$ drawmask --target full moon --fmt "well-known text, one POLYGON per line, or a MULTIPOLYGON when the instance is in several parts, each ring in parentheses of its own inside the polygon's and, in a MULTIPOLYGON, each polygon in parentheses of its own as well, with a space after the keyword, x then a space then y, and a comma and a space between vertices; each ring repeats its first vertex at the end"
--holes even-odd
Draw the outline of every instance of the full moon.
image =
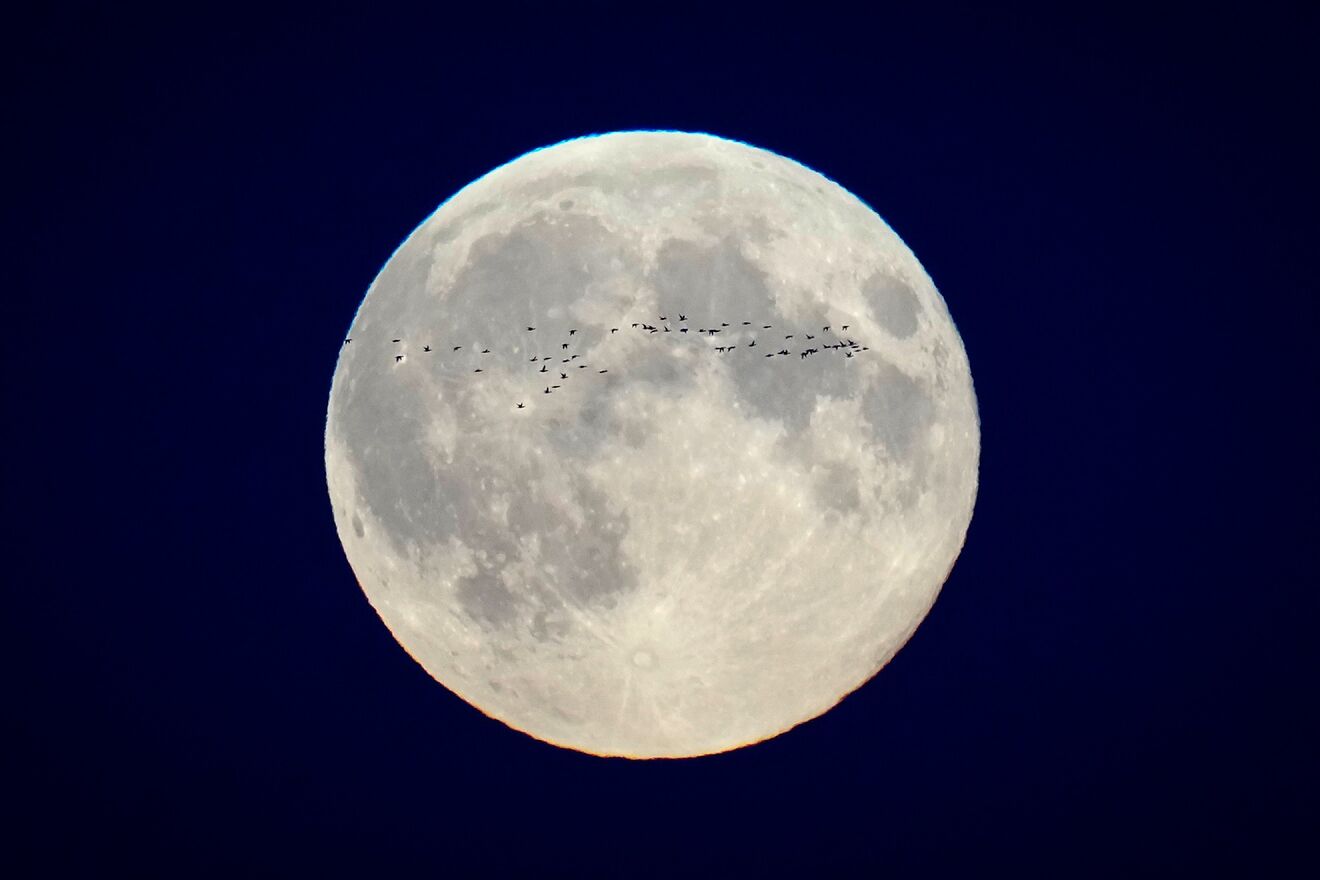
POLYGON ((978 482, 979 424, 968 359, 945 302, 908 247, 868 205, 819 173, 773 152, 706 134, 644 131, 588 136, 527 153, 464 187, 407 236, 372 283, 339 350, 325 427, 325 462, 332 513, 349 563, 368 600, 403 648, 435 679, 483 713, 541 741, 598 755, 649 758, 707 755, 766 740, 825 712, 879 672, 928 613, 960 550, 970 523, 978 482))

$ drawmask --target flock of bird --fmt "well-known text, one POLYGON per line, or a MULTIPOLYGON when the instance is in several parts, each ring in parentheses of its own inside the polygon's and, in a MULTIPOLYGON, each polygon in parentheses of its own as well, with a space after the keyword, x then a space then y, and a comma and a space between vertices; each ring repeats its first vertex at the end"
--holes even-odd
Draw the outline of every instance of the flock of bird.
MULTIPOLYGON (((692 332, 712 338, 731 327, 730 322, 720 322, 718 327, 692 329, 686 325, 687 317, 683 314, 677 314, 677 323, 685 326, 671 327, 669 316, 659 315, 660 327, 641 321, 631 323, 629 327, 648 335, 675 332, 682 334, 692 332)), ((845 336, 841 338, 836 331, 834 343, 803 347, 796 352, 802 361, 823 349, 839 352, 850 358, 870 349, 845 336)), ((553 369, 561 381, 568 379, 567 368, 589 369, 591 365, 586 363, 572 364, 582 356, 576 353, 565 356, 574 342, 578 328, 568 329, 569 340, 559 343, 559 365, 553 369)), ((537 374, 550 373, 554 355, 534 355, 529 360, 537 374)), ((717 346, 712 350, 719 355, 726 355, 740 348, 750 350, 757 347, 757 340, 753 337, 749 342, 717 346)), ((794 353, 786 347, 764 353, 763 358, 787 357, 794 353)), ((551 384, 548 380, 542 394, 549 395, 562 388, 562 384, 551 384)), ((407 354, 395 352, 391 357, 396 365, 406 361, 407 354)), ((740 326, 733 328, 733 333, 755 325, 750 321, 742 321, 740 326)), ((816 335, 803 332, 804 341, 816 340, 816 335)), ((435 353, 429 343, 422 347, 422 353, 435 353)), ((794 340, 798 338, 797 332, 784 335, 784 340, 794 340)), ((456 353, 464 349, 464 345, 453 345, 450 353, 456 353)), ((774 330, 773 324, 758 325, 762 331, 774 330)), ((538 328, 527 325, 524 332, 535 333, 538 328)), ((829 333, 833 327, 826 325, 821 328, 821 333, 829 333)), ((525 409, 525 402, 516 402, 516 409, 525 409)), ((479 354, 490 354, 492 350, 483 347, 479 354)), ((621 328, 611 327, 610 335, 618 333, 621 328)), ((405 342, 401 337, 390 340, 396 344, 405 342)), ((343 340, 345 346, 353 341, 353 336, 343 340)), ((480 366, 472 370, 474 374, 484 372, 480 366)), ((607 374, 609 369, 598 369, 597 374, 607 374)), ((841 330, 847 332, 850 325, 842 324, 841 330)))

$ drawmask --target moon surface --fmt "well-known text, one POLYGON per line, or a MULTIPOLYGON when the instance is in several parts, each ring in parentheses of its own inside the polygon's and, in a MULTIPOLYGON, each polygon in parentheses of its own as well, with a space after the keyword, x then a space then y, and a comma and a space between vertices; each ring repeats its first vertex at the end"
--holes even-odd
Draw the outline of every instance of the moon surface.
POLYGON ((324 441, 328 489, 339 537, 362 590, 397 640, 435 679, 484 713, 542 741, 595 754, 641 758, 697 756, 760 742, 821 714, 873 676, 909 638, 931 607, 963 544, 978 487, 979 423, 967 356, 946 305, 914 255, 873 210, 834 182, 776 153, 705 134, 645 131, 577 138, 523 155, 463 188, 410 234, 373 281, 342 345, 331 388, 324 441))

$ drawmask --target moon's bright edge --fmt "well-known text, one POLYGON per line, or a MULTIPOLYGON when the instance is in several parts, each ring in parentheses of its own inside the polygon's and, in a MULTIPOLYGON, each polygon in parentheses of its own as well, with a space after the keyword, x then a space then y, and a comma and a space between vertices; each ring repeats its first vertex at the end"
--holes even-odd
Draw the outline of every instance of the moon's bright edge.
POLYGON ((460 190, 414 231, 381 269, 353 321, 332 382, 325 436, 328 487, 338 533, 361 588, 398 641, 433 677, 481 711, 540 740, 600 755, 669 758, 714 753, 769 738, 826 711, 886 664, 926 616, 963 545, 978 485, 979 423, 966 353, 944 302, 913 254, 875 212, 834 182, 775 153, 709 135, 647 131, 592 136, 527 153, 460 190))

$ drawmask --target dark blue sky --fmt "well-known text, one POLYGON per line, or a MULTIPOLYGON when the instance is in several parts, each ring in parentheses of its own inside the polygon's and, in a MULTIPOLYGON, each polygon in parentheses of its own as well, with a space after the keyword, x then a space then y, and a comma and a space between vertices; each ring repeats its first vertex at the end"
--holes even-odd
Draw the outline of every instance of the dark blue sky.
POLYGON ((1317 243, 1316 13, 1181 6, 1155 14, 897 7, 864 17, 815 3, 790 12, 661 4, 623 15, 620 3, 478 13, 138 9, 75 2, 8 28, 3 65, 10 166, 4 357, 6 547, 6 858, 42 864, 40 876, 130 868, 139 876, 515 871, 525 876, 848 874, 1069 876, 1223 870, 1269 875, 1312 855, 1316 810, 1317 243), (556 750, 490 721, 433 682, 397 645, 362 597, 337 541, 325 487, 321 444, 329 383, 343 331, 380 265, 426 214, 463 185, 525 151, 583 134, 633 128, 702 130, 777 151, 829 176, 873 206, 913 249, 945 297, 970 356, 982 422, 981 486, 966 546, 933 612, 884 673, 825 716, 758 747, 696 761, 633 763, 556 750))

